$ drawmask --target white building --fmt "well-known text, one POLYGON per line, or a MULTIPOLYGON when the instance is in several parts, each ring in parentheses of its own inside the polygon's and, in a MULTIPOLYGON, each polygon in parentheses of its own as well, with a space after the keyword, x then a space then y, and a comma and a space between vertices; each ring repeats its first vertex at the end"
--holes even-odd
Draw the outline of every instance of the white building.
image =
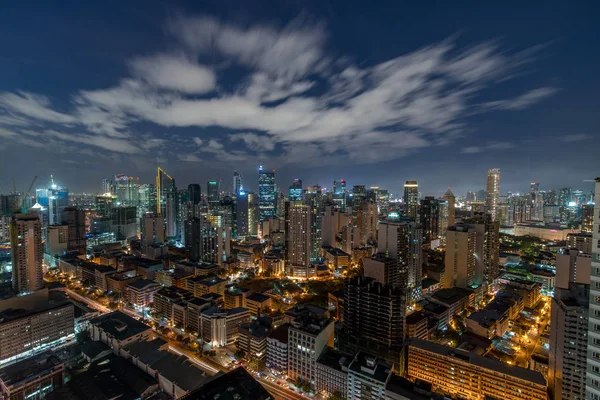
POLYGON ((288 377, 294 380, 299 378, 310 383, 314 388, 317 378, 317 370, 316 366, 317 360, 326 346, 333 347, 334 324, 333 321, 313 315, 307 315, 297 318, 289 329, 288 346, 288 377))
POLYGON ((288 362, 288 338, 290 323, 284 323, 271 332, 267 338, 267 366, 270 368, 282 373, 287 374, 288 362))
POLYGON ((364 353, 360 352, 354 358, 348 369, 348 384, 347 399, 385 399, 386 385, 392 373, 392 366, 383 362, 374 356, 370 356, 364 353))
MULTIPOLYGON (((590 282, 589 309, 588 344, 587 361, 586 399, 593 400, 600 400, 600 254, 599 249, 595 246, 592 253, 591 273, 590 282)), ((596 178, 595 189, 595 199, 593 231, 593 243, 598 243, 600 240, 600 178, 596 178)))

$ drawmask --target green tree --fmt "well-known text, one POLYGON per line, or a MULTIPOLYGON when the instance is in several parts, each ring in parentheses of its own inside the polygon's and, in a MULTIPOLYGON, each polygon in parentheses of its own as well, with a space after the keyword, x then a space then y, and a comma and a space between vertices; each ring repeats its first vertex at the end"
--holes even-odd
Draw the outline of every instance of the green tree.
POLYGON ((337 391, 336 391, 327 399, 330 400, 343 400, 344 398, 341 392, 337 391))

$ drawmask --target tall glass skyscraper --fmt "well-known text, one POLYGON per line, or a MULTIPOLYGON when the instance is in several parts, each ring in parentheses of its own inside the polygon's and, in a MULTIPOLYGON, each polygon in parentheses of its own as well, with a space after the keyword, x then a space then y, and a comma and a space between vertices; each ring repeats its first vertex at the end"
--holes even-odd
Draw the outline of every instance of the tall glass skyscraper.
POLYGON ((292 183, 289 188, 288 191, 288 196, 290 201, 299 201, 303 199, 303 195, 302 180, 296 178, 292 183))
POLYGON ((486 185, 486 202, 487 212, 491 213, 494 220, 496 219, 497 215, 497 207, 499 195, 500 169, 495 168, 488 170, 486 185))
POLYGON ((259 221, 262 222, 271 218, 275 215, 276 196, 275 195, 275 171, 273 170, 268 171, 263 169, 263 166, 259 166, 259 178, 258 182, 259 186, 258 200, 259 210, 259 221))
POLYGON ((219 203, 219 182, 217 181, 208 181, 207 184, 207 200, 209 204, 215 204, 219 203))

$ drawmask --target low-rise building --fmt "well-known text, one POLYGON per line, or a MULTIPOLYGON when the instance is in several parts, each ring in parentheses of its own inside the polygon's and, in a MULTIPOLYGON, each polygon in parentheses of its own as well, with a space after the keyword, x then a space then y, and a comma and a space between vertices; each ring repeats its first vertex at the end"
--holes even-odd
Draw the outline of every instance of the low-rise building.
POLYGON ((346 398, 348 387, 348 368, 353 359, 351 355, 339 352, 331 348, 326 348, 318 359, 316 365, 317 371, 316 392, 322 394, 327 398, 336 393, 346 398))
POLYGON ((210 293, 214 293, 223 296, 227 280, 216 277, 217 276, 207 277, 200 276, 198 277, 189 277, 186 284, 187 290, 191 292, 195 297, 200 297, 206 294, 210 293))
POLYGON ((177 287, 183 289, 187 289, 187 281, 189 278, 193 278, 194 274, 186 269, 182 268, 176 268, 174 269, 164 270, 156 272, 155 280, 159 283, 164 286, 172 286, 177 287))
POLYGON ((275 255, 270 255, 268 254, 263 256, 260 261, 260 268, 263 273, 267 272, 273 275, 281 275, 285 270, 285 264, 284 260, 279 257, 275 255))
POLYGON ((452 287, 438 290, 432 294, 429 300, 433 302, 444 306, 448 308, 448 324, 453 316, 465 310, 470 306, 474 306, 475 295, 474 291, 458 287, 452 287))
POLYGON ((142 276, 134 275, 135 271, 125 272, 111 274, 106 277, 107 292, 111 292, 117 294, 125 294, 127 286, 128 285, 142 278, 140 277, 142 276))
POLYGON ((225 308, 246 307, 246 298, 250 293, 248 289, 237 287, 239 286, 230 286, 225 289, 224 295, 224 304, 225 308))
POLYGON ((152 333, 152 328, 120 311, 115 311, 90 320, 88 327, 92 340, 103 342, 110 346, 117 355, 122 347, 130 343, 144 339, 149 337, 152 333))
POLYGON ((215 276, 219 273, 219 268, 218 264, 211 263, 205 262, 199 262, 195 267, 195 276, 215 276))
POLYGON ((36 356, 22 360, 4 367, 0 369, 0 386, 2 393, 2 399, 11 400, 23 399, 30 400, 40 400, 53 391, 63 386, 64 380, 64 365, 58 357, 49 352, 45 352, 36 356))
POLYGON ((139 279, 126 285, 125 293, 126 301, 139 307, 146 307, 153 303, 155 294, 161 289, 161 285, 152 280, 144 279, 139 279))
POLYGON ((381 399, 385 398, 386 385, 392 374, 392 365, 386 363, 376 357, 368 355, 360 351, 352 361, 348 369, 348 382, 347 399, 363 399, 361 398, 381 399))
POLYGON ((472 399, 492 398, 497 399, 522 399, 547 400, 546 383, 542 375, 538 372, 510 365, 465 351, 456 349, 420 339, 412 338, 408 344, 408 353, 407 374, 410 380, 420 379, 431 383, 434 388, 457 397, 472 399))
POLYGON ((319 357, 326 347, 333 347, 334 327, 333 321, 316 315, 305 315, 296 318, 289 329, 288 350, 288 377, 293 380, 300 379, 309 383, 314 387, 317 377, 316 362, 319 357))
POLYGON ((408 338, 415 337, 427 340, 429 335, 428 334, 428 317, 426 313, 422 311, 416 311, 406 316, 406 337, 408 338))
POLYGON ((350 255, 342 250, 338 248, 329 247, 324 250, 325 259, 330 268, 334 269, 338 269, 344 267, 350 266, 350 255))
POLYGON ((208 400, 223 399, 224 394, 230 399, 272 400, 274 398, 243 368, 237 368, 232 371, 211 380, 200 388, 181 398, 181 400, 208 400))
POLYGON ((270 312, 272 305, 272 299, 268 296, 256 293, 252 293, 246 297, 246 307, 249 309, 252 316, 257 317, 263 312, 270 312))
POLYGON ((254 369, 260 370, 266 365, 267 351, 267 338, 271 330, 271 320, 265 317, 240 325, 239 329, 238 348, 239 349, 244 351, 250 359, 253 364, 254 369))
POLYGON ((204 341, 211 344, 214 348, 221 347, 233 344, 239 338, 239 326, 250 321, 250 311, 246 308, 227 309, 215 307, 211 307, 201 312, 201 334, 204 341))
POLYGON ((288 332, 291 325, 288 323, 284 323, 272 331, 267 338, 267 366, 272 369, 280 373, 287 374, 288 360, 288 332))

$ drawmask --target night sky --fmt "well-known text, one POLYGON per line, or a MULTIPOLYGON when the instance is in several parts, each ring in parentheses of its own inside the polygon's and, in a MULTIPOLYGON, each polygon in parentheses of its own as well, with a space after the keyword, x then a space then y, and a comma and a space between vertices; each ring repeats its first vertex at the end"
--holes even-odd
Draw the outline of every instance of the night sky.
POLYGON ((542 190, 567 186, 591 190, 591 184, 582 182, 600 175, 600 161, 596 147, 600 117, 600 68, 598 4, 592 1, 512 2, 298 1, 49 1, 17 1, 3 5, 0 15, 0 193, 9 193, 14 177, 18 190, 25 190, 35 174, 43 187, 51 174, 72 191, 100 191, 102 178, 119 173, 140 177, 140 182, 153 182, 157 164, 175 178, 179 187, 221 178, 223 189, 230 190, 234 168, 244 174, 246 188, 257 190, 257 165, 277 169, 277 185, 286 189, 294 177, 330 188, 334 179, 346 179, 349 184, 378 185, 398 194, 405 180, 418 180, 423 195, 442 195, 449 185, 457 196, 484 187, 488 168, 501 168, 501 191, 527 191, 531 181, 538 181, 542 190))

